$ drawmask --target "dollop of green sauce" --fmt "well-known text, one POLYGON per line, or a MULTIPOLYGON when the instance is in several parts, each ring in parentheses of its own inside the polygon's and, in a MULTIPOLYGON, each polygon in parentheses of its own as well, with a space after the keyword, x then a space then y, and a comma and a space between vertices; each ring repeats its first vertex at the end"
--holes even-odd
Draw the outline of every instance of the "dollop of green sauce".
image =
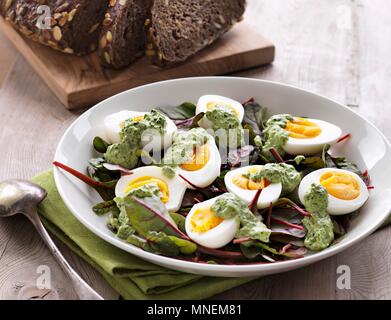
POLYGON ((288 164, 282 163, 268 163, 261 167, 261 169, 253 173, 245 174, 243 176, 254 181, 259 181, 263 178, 267 180, 272 183, 282 183, 282 194, 285 195, 293 192, 296 187, 300 184, 302 176, 293 166, 288 164))
POLYGON ((307 211, 309 211, 312 215, 303 219, 303 223, 307 231, 304 243, 305 247, 313 251, 319 251, 328 247, 334 241, 333 223, 327 211, 328 201, 328 194, 326 190, 323 186, 316 184, 312 184, 309 192, 304 196, 304 205, 307 211))
POLYGON ((239 219, 240 223, 240 227, 236 235, 237 238, 244 237, 249 237, 254 240, 259 240, 263 242, 269 242, 271 231, 262 221, 262 216, 255 216, 249 209, 245 202, 232 193, 225 193, 219 198, 214 203, 211 208, 215 213, 215 215, 224 219, 230 219, 235 218, 239 219))
POLYGON ((173 179, 175 177, 176 173, 175 169, 173 167, 169 166, 163 166, 162 169, 162 171, 164 175, 165 176, 170 179, 173 179))
POLYGON ((167 122, 165 116, 158 111, 153 109, 151 112, 147 113, 141 121, 137 122, 132 119, 125 120, 125 127, 121 130, 120 134, 121 142, 108 147, 107 151, 104 156, 107 162, 113 164, 117 164, 129 169, 133 169, 137 164, 139 160, 139 154, 138 152, 141 147, 141 141, 143 133, 147 130, 154 130, 163 135, 165 132, 167 122))
POLYGON ((261 144, 261 147, 263 156, 269 160, 273 160, 274 159, 270 152, 270 149, 273 148, 282 155, 284 154, 283 148, 286 144, 288 140, 289 136, 288 132, 284 130, 288 122, 289 121, 293 120, 293 116, 286 114, 273 115, 266 123, 265 128, 263 132, 264 140, 263 144, 259 139, 256 143, 261 144))
POLYGON ((242 125, 236 115, 232 111, 222 108, 217 107, 210 111, 206 112, 205 116, 212 124, 212 128, 215 132, 216 136, 215 137, 216 142, 219 146, 228 147, 239 147, 243 144, 244 138, 244 131, 242 125), (219 130, 222 130, 223 134, 219 134, 219 130))
POLYGON ((194 148, 204 145, 208 140, 210 136, 205 129, 201 128, 194 128, 188 131, 176 133, 173 139, 173 144, 166 152, 163 160, 163 164, 167 166, 175 167, 181 164, 185 163, 190 160, 194 152, 194 148))
POLYGON ((161 193, 160 189, 157 184, 158 183, 150 183, 131 190, 128 195, 130 195, 141 199, 145 198, 154 197, 160 197, 161 193))

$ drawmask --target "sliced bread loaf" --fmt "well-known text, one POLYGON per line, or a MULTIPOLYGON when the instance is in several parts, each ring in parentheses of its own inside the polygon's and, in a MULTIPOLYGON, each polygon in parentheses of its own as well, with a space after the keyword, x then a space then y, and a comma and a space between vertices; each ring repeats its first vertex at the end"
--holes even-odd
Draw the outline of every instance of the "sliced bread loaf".
POLYGON ((80 55, 88 53, 96 49, 101 29, 101 22, 107 9, 108 4, 108 0, 6 0, 2 0, 2 15, 13 24, 15 28, 25 35, 33 40, 49 46, 54 49, 69 53, 80 55), (40 27, 38 22, 42 19, 42 11, 38 8, 44 4, 50 11, 50 17, 44 21, 49 23, 49 28, 44 28, 40 27))
POLYGON ((215 41, 225 33, 237 22, 241 20, 245 10, 246 0, 155 0, 151 10, 151 23, 150 34, 149 55, 153 56, 156 63, 161 64, 170 64, 184 61, 190 57, 215 41))
POLYGON ((103 27, 99 43, 99 52, 103 66, 120 69, 128 65, 136 59, 144 54, 146 43, 146 21, 149 15, 150 5, 151 0, 110 0, 109 8, 103 21, 103 27))

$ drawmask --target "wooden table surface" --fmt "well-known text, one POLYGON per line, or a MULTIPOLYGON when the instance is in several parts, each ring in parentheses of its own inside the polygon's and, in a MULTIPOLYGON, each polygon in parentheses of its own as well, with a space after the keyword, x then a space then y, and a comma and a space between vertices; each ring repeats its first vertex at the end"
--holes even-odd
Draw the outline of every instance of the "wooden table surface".
MULTIPOLYGON (((353 108, 378 126, 391 139, 391 110, 389 106, 391 99, 390 85, 391 81, 391 0, 249 0, 247 20, 277 45, 277 56, 274 65, 243 72, 237 75, 284 82, 328 96, 353 108)), ((0 160, 0 180, 7 178, 28 178, 39 172, 49 168, 57 143, 67 127, 81 112, 70 112, 65 109, 21 57, 13 50, 12 46, 0 34, 0 148, 2 156, 0 160)), ((391 299, 391 228, 385 228, 349 250, 336 256, 300 270, 266 277, 223 293, 216 297, 220 299, 391 299), (337 269, 342 264, 351 268, 351 290, 339 290, 336 285, 337 269)), ((76 298, 66 278, 33 229, 22 216, 0 221, 0 299, 40 294, 27 289, 36 283, 38 265, 48 265, 51 269, 51 280, 60 297, 64 299, 76 298)), ((97 273, 63 246, 63 253, 87 281, 107 299, 117 299, 118 295, 105 283, 97 273)))

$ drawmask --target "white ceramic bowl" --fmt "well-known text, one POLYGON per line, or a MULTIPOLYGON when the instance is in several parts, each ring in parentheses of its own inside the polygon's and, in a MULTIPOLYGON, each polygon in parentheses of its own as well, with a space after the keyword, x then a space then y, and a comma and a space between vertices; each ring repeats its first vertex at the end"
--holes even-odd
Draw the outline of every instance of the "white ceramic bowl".
POLYGON ((165 257, 146 252, 122 241, 114 236, 106 227, 107 217, 97 217, 90 208, 101 200, 96 192, 78 180, 58 169, 54 170, 56 185, 65 203, 78 220, 94 233, 113 245, 148 261, 165 267, 186 272, 211 276, 234 277, 259 276, 282 272, 305 266, 341 252, 369 235, 381 225, 391 211, 391 151, 390 144, 381 132, 365 119, 341 104, 326 98, 288 85, 252 79, 225 77, 204 77, 173 80, 147 85, 121 93, 100 103, 86 112, 75 121, 65 133, 58 146, 55 159, 83 172, 89 159, 95 156, 91 143, 94 136, 102 132, 103 117, 124 109, 146 111, 152 107, 177 105, 185 101, 196 101, 202 95, 213 94, 226 96, 241 101, 254 96, 256 101, 269 108, 270 114, 287 113, 325 120, 335 124, 342 128, 343 132, 352 134, 352 138, 335 148, 335 152, 348 157, 361 167, 369 170, 375 189, 370 192, 370 199, 362 209, 359 216, 354 220, 348 233, 341 241, 326 250, 301 259, 262 265, 239 265, 235 266, 199 264, 165 257))

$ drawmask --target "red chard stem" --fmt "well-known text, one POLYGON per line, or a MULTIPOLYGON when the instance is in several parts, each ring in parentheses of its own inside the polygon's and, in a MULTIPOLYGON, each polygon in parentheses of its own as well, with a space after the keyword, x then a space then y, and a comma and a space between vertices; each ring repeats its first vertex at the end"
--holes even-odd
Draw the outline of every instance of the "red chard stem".
POLYGON ((278 223, 286 225, 292 228, 294 228, 300 230, 305 230, 304 227, 303 227, 299 225, 293 224, 283 220, 281 220, 273 217, 270 219, 278 223))
POLYGON ((350 138, 351 136, 350 132, 349 134, 347 134, 340 138, 337 142, 338 143, 340 143, 350 138))
POLYGON ((109 187, 104 184, 94 180, 87 176, 88 175, 83 174, 76 170, 66 165, 56 161, 52 163, 55 166, 62 169, 92 187, 98 187, 110 189, 110 187, 109 187))
POLYGON ((277 163, 283 163, 284 161, 284 160, 278 152, 278 151, 273 147, 269 150, 275 159, 277 163))

